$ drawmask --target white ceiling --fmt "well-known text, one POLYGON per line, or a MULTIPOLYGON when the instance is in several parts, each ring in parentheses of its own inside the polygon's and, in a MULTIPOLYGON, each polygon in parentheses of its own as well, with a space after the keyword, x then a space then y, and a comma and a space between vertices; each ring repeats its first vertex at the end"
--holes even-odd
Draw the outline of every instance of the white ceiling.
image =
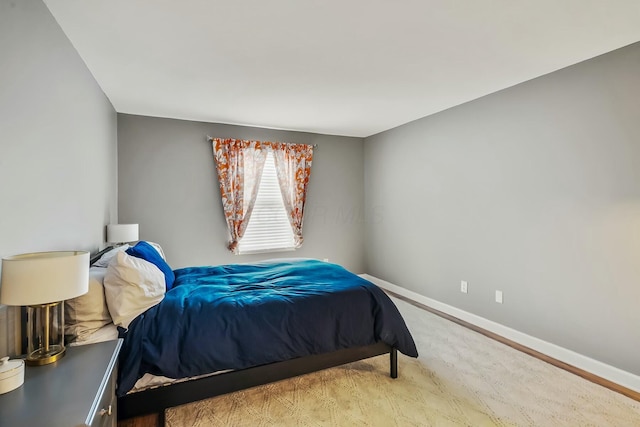
POLYGON ((640 0, 177 0, 44 0, 118 112, 144 115, 365 137, 434 113, 632 43, 640 40, 640 0))

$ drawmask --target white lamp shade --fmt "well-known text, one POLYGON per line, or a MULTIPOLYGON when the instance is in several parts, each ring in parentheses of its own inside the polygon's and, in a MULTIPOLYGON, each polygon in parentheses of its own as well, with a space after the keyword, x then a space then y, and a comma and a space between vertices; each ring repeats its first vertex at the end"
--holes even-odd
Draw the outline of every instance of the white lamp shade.
POLYGON ((3 258, 0 286, 0 303, 19 306, 45 304, 61 301, 77 297, 88 292, 89 276, 89 253, 82 251, 59 251, 55 252, 44 252, 24 254, 3 258))
POLYGON ((107 242, 112 243, 120 243, 138 241, 138 236, 139 228, 138 224, 108 224, 107 227, 107 242))

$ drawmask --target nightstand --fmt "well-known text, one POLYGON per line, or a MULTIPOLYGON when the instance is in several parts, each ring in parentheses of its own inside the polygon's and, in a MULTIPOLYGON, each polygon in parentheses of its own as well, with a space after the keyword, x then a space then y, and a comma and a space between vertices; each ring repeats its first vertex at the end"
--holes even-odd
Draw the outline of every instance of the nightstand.
POLYGON ((27 426, 74 427, 79 426, 117 426, 117 418, 115 390, 118 354, 123 340, 116 340, 81 346, 67 347, 66 354, 62 359, 50 365, 25 367, 25 383, 16 390, 0 395, 0 427, 27 426))

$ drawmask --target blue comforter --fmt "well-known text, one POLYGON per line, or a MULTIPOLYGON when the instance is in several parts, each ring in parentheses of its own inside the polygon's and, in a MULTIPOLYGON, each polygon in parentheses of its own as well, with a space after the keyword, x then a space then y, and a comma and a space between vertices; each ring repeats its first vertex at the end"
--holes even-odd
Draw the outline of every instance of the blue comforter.
POLYGON ((161 303, 151 308, 134 320, 125 334, 121 353, 117 395, 122 396, 146 373, 174 378, 190 377, 223 370, 244 368, 383 341, 409 356, 418 357, 415 344, 398 310, 386 294, 376 286, 337 265, 308 259, 266 261, 259 263, 186 268, 175 270, 176 282, 161 303))

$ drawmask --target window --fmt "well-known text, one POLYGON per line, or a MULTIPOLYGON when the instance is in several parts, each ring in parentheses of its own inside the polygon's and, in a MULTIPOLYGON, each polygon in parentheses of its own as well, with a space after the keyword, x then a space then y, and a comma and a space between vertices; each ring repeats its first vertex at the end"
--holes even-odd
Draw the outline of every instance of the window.
POLYGON ((293 250, 295 246, 293 231, 287 215, 278 181, 273 153, 269 151, 267 155, 254 207, 243 237, 238 243, 238 253, 242 254, 283 250, 293 250))
POLYGON ((305 144, 290 144, 278 142, 266 142, 232 139, 208 138, 212 143, 222 205, 230 239, 227 248, 235 254, 300 248, 303 242, 302 228, 307 185, 309 181, 313 156, 313 146, 305 144), (244 240, 240 251, 240 240, 244 240))

